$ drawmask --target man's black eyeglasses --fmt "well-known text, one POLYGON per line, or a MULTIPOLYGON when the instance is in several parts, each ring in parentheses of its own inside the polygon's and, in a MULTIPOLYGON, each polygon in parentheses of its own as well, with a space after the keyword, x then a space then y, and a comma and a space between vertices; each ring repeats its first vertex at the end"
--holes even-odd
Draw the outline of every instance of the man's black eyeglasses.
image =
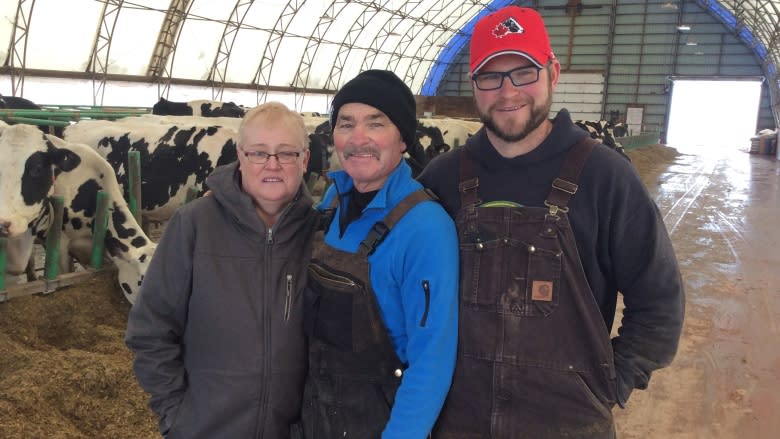
POLYGON ((260 164, 264 164, 268 162, 272 156, 276 158, 280 164, 293 164, 302 153, 298 151, 283 151, 273 154, 262 151, 245 151, 242 149, 243 154, 251 163, 260 164))
POLYGON ((521 67, 504 72, 482 72, 473 74, 471 78, 475 83, 478 89, 484 91, 496 90, 502 87, 504 78, 508 77, 514 86, 518 87, 534 83, 539 80, 539 72, 543 69, 536 66, 521 67))

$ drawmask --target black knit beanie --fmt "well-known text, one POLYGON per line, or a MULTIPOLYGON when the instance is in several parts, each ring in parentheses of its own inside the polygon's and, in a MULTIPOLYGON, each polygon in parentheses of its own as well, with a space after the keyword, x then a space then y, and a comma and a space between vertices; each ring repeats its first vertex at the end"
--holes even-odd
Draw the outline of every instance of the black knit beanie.
POLYGON ((417 123, 415 98, 408 86, 391 71, 381 70, 368 70, 359 74, 343 86, 334 97, 331 105, 330 118, 331 130, 335 129, 337 116, 342 105, 349 103, 362 103, 376 108, 384 112, 398 129, 408 149, 415 142, 417 123))

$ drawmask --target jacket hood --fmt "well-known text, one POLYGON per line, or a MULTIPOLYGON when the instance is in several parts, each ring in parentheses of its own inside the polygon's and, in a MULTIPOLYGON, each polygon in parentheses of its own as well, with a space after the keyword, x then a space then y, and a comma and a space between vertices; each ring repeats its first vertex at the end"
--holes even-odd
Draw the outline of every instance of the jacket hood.
MULTIPOLYGON (((239 226, 245 228, 259 239, 265 239, 268 235, 269 229, 256 213, 252 198, 242 190, 241 174, 238 168, 239 161, 217 167, 207 179, 206 182, 213 195, 224 211, 231 215, 239 226)), ((274 242, 283 242, 293 238, 308 216, 314 213, 312 206, 313 201, 306 187, 302 182, 296 195, 282 213, 273 228, 274 242)))

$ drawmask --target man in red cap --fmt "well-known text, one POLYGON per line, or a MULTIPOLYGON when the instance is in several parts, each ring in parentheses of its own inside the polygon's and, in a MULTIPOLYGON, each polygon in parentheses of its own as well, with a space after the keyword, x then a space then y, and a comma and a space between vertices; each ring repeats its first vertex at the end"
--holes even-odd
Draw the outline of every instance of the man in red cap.
POLYGON ((484 127, 463 146, 433 159, 418 179, 434 191, 455 221, 459 232, 461 265, 458 355, 453 383, 433 434, 433 438, 614 438, 615 429, 611 410, 616 403, 623 407, 634 388, 645 389, 652 371, 668 365, 676 354, 684 313, 684 292, 677 261, 659 210, 629 161, 615 151, 595 141, 573 123, 565 108, 549 120, 552 98, 560 76, 560 65, 553 54, 542 17, 533 9, 509 6, 486 16, 477 22, 471 39, 470 68, 475 103, 484 127), (610 339, 619 291, 623 296, 625 311, 617 336, 610 339))

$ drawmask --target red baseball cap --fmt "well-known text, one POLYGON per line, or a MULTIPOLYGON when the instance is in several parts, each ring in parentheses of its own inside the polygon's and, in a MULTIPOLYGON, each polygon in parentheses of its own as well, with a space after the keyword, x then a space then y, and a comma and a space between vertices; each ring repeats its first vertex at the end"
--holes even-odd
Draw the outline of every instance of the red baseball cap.
POLYGON ((498 56, 506 54, 513 54, 525 57, 541 68, 555 57, 550 45, 549 38, 542 17, 533 9, 515 6, 507 6, 483 17, 475 25, 470 44, 470 72, 475 73, 489 61, 498 56))

